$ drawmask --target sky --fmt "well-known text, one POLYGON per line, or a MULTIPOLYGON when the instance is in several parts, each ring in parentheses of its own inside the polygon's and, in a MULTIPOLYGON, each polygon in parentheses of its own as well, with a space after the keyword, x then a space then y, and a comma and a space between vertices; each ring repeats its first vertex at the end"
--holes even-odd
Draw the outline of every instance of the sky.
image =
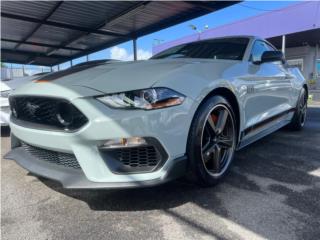
MULTIPOLYGON (((152 45, 174 40, 195 33, 195 30, 192 30, 190 26, 191 24, 195 26, 200 30, 204 29, 207 24, 209 28, 214 28, 223 25, 243 19, 279 9, 298 3, 297 1, 245 1, 229 7, 180 24, 142 37, 137 40, 137 44, 138 52, 137 50, 138 59, 147 59, 152 56, 152 45)), ((89 55, 89 60, 108 58, 117 59, 127 61, 133 59, 132 42, 128 42, 114 47, 97 52, 89 55)), ((78 59, 73 60, 73 64, 77 64, 86 60, 86 56, 78 59)), ((70 67, 70 62, 60 64, 60 69, 70 67)), ((26 66, 26 70, 30 68, 30 66, 26 66)), ((31 73, 37 70, 29 70, 31 73)))

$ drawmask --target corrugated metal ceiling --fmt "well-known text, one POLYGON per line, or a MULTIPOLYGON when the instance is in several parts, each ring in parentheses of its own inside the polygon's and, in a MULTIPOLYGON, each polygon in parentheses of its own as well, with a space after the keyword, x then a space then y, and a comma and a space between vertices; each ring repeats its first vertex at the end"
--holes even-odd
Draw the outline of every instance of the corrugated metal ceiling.
POLYGON ((2 1, 1 18, 1 61, 5 62, 51 66, 101 50, 177 24, 229 6, 236 3, 228 1, 198 1, 190 2, 178 1, 174 2, 166 1, 161 2, 143 1, 24 1, 2 1))

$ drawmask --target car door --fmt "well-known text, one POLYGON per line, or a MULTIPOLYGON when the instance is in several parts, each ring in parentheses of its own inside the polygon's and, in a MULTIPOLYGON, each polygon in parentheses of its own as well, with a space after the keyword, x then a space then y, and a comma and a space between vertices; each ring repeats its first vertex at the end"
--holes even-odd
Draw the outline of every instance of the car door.
POLYGON ((244 106, 245 116, 245 128, 249 128, 265 121, 265 123, 269 119, 286 111, 291 108, 290 102, 292 87, 291 80, 292 76, 287 70, 284 64, 281 61, 260 63, 262 55, 265 51, 276 51, 273 47, 266 42, 261 40, 256 40, 253 45, 248 66, 248 74, 245 83, 247 88, 247 92, 245 95, 245 102, 244 106))

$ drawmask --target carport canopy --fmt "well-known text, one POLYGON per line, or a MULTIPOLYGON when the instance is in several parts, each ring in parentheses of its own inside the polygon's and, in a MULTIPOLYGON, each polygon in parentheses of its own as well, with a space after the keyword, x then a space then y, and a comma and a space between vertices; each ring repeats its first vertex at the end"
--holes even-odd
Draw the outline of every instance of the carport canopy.
MULTIPOLYGON (((296 47, 307 45, 311 46, 315 46, 320 43, 320 28, 315 28, 317 29, 313 29, 305 31, 287 34, 285 38, 286 43, 285 44, 287 48, 296 47)), ((281 49, 282 45, 282 36, 278 36, 267 39, 273 44, 273 45, 279 49, 281 49)))
POLYGON ((190 1, 186 2, 182 1, 170 2, 164 1, 52 1, 2 1, 1 18, 1 61, 11 63, 40 65, 45 66, 52 66, 102 50, 130 40, 134 41, 134 48, 136 48, 136 39, 140 37, 229 6, 238 2, 228 1, 190 1))

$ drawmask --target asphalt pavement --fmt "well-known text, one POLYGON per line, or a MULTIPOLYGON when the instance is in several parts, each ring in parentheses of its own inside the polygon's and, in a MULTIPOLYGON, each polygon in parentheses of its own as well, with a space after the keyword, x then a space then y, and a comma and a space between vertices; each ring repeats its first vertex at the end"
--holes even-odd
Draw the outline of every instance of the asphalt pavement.
MULTIPOLYGON (((211 188, 200 188, 183 180, 176 181, 157 187, 142 189, 120 190, 65 190, 55 182, 34 176, 18 166, 14 161, 1 159, 1 229, 2 239, 14 240, 62 239, 194 239, 286 239, 290 240, 301 239, 320 239, 320 106, 311 106, 308 111, 308 118, 304 130, 297 132, 280 130, 236 153, 231 171, 219 185, 211 188)), ((10 149, 9 132, 2 129, 1 145, 2 155, 10 149)))

